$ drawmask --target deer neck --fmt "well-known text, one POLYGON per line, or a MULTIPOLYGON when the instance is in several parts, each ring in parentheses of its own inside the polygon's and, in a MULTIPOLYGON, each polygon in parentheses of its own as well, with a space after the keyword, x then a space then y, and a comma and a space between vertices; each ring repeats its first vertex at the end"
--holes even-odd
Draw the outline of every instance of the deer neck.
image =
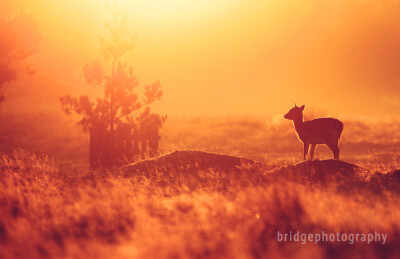
POLYGON ((302 131, 302 127, 304 122, 303 121, 303 116, 302 116, 298 118, 294 120, 293 119, 294 126, 296 130, 298 133, 302 131))

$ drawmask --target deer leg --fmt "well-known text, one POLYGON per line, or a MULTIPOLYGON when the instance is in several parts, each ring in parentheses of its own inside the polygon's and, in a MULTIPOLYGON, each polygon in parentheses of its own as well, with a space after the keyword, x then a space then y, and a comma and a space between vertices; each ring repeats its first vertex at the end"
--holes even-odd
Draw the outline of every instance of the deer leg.
POLYGON ((327 144, 330 149, 332 150, 334 157, 334 159, 338 160, 339 158, 340 150, 338 144, 338 142, 334 142, 336 143, 331 143, 327 144))
POLYGON ((340 150, 338 144, 335 145, 334 157, 336 160, 340 160, 339 159, 340 150))
POLYGON ((311 144, 310 155, 310 160, 313 160, 314 153, 316 148, 316 144, 311 144))
POLYGON ((304 143, 304 160, 308 159, 307 158, 308 151, 309 147, 309 144, 308 143, 304 143))

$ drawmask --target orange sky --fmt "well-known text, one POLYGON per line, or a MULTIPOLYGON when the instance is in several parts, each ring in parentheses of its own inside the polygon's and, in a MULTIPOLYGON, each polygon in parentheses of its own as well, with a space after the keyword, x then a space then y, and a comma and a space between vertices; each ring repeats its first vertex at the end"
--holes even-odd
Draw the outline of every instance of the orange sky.
MULTIPOLYGON (((123 59, 134 67, 141 84, 160 80, 165 94, 157 109, 170 116, 212 115, 267 115, 284 114, 294 103, 305 104, 309 109, 334 116, 400 116, 400 72, 400 5, 399 1, 339 0, 332 1, 306 0, 293 1, 285 0, 260 1, 256 0, 133 0, 127 1, 126 10, 133 20, 131 27, 133 33, 138 35, 136 50, 123 59)), ((57 96, 68 94, 100 93, 101 89, 86 85, 82 70, 84 64, 94 59, 100 59, 98 36, 104 34, 103 23, 109 19, 105 7, 107 0, 40 0, 34 1, 16 0, 9 3, 0 3, 0 16, 9 16, 19 10, 29 11, 36 19, 42 33, 42 51, 28 62, 36 68, 36 76, 12 90, 8 90, 9 104, 16 103, 23 109, 25 100, 19 97, 29 95, 30 101, 40 107, 44 100, 59 106, 57 96)))

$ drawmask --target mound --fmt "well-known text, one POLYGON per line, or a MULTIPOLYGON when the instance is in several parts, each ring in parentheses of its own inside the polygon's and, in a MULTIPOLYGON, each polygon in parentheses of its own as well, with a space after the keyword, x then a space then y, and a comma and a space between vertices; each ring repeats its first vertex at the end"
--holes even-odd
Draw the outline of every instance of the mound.
POLYGON ((399 193, 400 191, 400 170, 395 170, 395 171, 384 173, 377 172, 372 175, 370 179, 371 186, 374 190, 378 190, 382 188, 384 188, 393 192, 399 193))
POLYGON ((140 173, 143 174, 148 174, 154 172, 177 172, 175 171, 186 172, 204 170, 218 170, 226 172, 237 171, 245 169, 259 170, 267 168, 264 164, 245 158, 221 154, 209 153, 207 152, 188 150, 176 151, 172 153, 158 157, 140 161, 124 166, 120 169, 127 175, 140 173))
POLYGON ((379 193, 385 190, 393 192, 400 192, 400 170, 386 173, 373 173, 364 168, 345 162, 336 160, 306 161, 296 164, 276 169, 276 168, 245 158, 221 154, 190 150, 175 152, 161 156, 136 162, 119 168, 124 176, 128 177, 133 176, 159 177, 164 178, 171 176, 187 177, 184 175, 199 177, 198 172, 205 171, 213 171, 218 172, 219 177, 223 176, 227 179, 234 179, 231 177, 244 177, 242 180, 257 178, 255 182, 260 183, 283 182, 290 181, 306 185, 327 188, 331 187, 348 194, 362 190, 367 190, 375 193, 379 193), (242 174, 237 174, 234 172, 242 172, 242 174))
POLYGON ((365 169, 353 164, 348 163, 338 160, 317 160, 315 161, 306 161, 293 165, 277 169, 271 172, 268 176, 277 179, 282 179, 305 183, 306 182, 312 182, 324 185, 333 184, 331 183, 339 184, 362 181, 364 177, 365 169))

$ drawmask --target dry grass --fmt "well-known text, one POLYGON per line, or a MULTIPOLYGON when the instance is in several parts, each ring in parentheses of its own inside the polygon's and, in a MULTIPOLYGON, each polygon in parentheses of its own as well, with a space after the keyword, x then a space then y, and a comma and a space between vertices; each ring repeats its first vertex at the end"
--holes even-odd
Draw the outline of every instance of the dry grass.
MULTIPOLYGON (((289 173, 280 178, 258 170, 245 170, 237 172, 207 170, 188 172, 167 172, 157 171, 152 174, 140 174, 123 177, 119 171, 101 171, 91 172, 84 167, 61 166, 45 157, 38 157, 25 152, 17 152, 12 155, 3 155, 1 160, 0 189, 0 254, 2 258, 154 258, 299 258, 344 258, 350 256, 357 258, 397 258, 400 248, 399 233, 400 197, 392 178, 388 180, 381 175, 368 172, 358 180, 336 182, 331 186, 322 186, 312 179, 302 178, 291 179, 289 173), (366 233, 376 231, 389 233, 386 245, 357 243, 353 245, 338 242, 314 244, 280 243, 275 240, 277 231, 296 231, 315 233, 321 232, 366 233), (375 180, 366 182, 363 178, 375 180)), ((388 161, 374 161, 376 168, 384 168, 388 161)))

